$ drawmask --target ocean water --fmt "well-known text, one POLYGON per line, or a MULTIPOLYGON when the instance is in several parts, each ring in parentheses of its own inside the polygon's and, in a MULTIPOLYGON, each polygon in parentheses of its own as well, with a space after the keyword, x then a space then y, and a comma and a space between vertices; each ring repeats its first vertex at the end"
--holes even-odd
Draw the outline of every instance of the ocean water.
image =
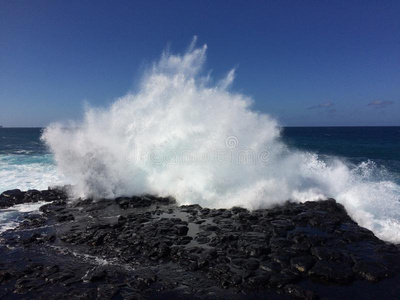
POLYGON ((375 165, 377 170, 379 170, 383 173, 387 172, 388 177, 400 184, 400 127, 288 127, 283 130, 283 139, 287 145, 294 148, 312 152, 324 156, 334 156, 339 157, 351 164, 356 165, 367 162, 370 162, 375 165))
POLYGON ((0 128, 0 192, 10 189, 18 188, 22 190, 33 189, 47 189, 49 185, 54 185, 61 184, 62 177, 57 172, 52 154, 48 150, 44 143, 40 139, 42 132, 42 128, 0 128))
MULTIPOLYGON (((316 154, 322 160, 329 160, 334 157, 343 161, 353 169, 357 169, 360 165, 364 165, 369 171, 370 180, 379 182, 383 180, 391 181, 400 186, 400 127, 283 127, 281 133, 281 139, 288 147, 294 150, 300 150, 316 154)), ((45 144, 40 138, 44 130, 43 128, 0 128, 0 192, 10 189, 18 188, 23 190, 34 189, 46 189, 50 186, 71 183, 57 171, 56 165, 53 155, 45 144)), ((24 214, 37 210, 40 205, 23 205, 5 210, 0 213, 0 232, 12 228, 23 219, 24 214)), ((382 198, 382 203, 386 200, 382 198)))
POLYGON ((116 100, 108 107, 87 107, 82 120, 51 124, 41 132, 38 128, 21 132, 16 129, 2 129, 1 146, 0 190, 18 187, 22 189, 41 188, 62 183, 73 184, 73 197, 113 198, 118 196, 146 193, 174 197, 181 204, 196 203, 206 207, 224 207, 241 206, 251 209, 279 205, 288 200, 299 202, 312 201, 332 197, 342 204, 352 218, 384 240, 400 243, 399 127, 371 128, 281 128, 277 120, 265 113, 253 111, 253 99, 232 89, 236 70, 229 71, 225 77, 216 80, 204 69, 207 46, 196 47, 195 40, 184 54, 178 55, 167 52, 145 72, 137 89, 116 100))
MULTIPOLYGON (((281 133, 282 140, 292 149, 299 149, 317 154, 322 158, 337 157, 355 167, 361 164, 370 164, 371 172, 378 176, 392 180, 400 185, 400 127, 283 127, 281 133)), ((22 190, 35 189, 46 189, 51 186, 69 183, 57 170, 53 155, 41 139, 44 128, 0 128, 0 193, 6 190, 17 188, 22 190)))
MULTIPOLYGON (((47 189, 48 185, 61 184, 61 177, 57 173, 52 154, 48 152, 46 147, 40 138, 43 129, 37 128, 0 128, 0 193, 6 190, 18 188, 23 190, 34 189, 47 189)), ((14 228, 18 223, 22 221, 25 215, 37 211, 43 203, 36 203, 32 204, 22 204, 6 209, 0 210, 0 233, 8 229, 14 228)))

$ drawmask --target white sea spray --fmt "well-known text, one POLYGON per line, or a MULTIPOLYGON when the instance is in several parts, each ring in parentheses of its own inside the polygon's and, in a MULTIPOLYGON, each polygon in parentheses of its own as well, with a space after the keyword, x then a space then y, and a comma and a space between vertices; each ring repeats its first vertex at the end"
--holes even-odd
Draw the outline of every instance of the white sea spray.
POLYGON ((87 108, 83 121, 69 124, 53 124, 46 129, 42 137, 54 155, 59 171, 75 184, 75 196, 104 198, 147 193, 163 196, 173 196, 182 204, 196 203, 209 207, 230 207, 237 205, 249 208, 269 207, 290 200, 304 202, 332 197, 345 206, 351 217, 361 225, 372 230, 379 237, 387 241, 400 242, 400 187, 391 180, 370 175, 375 165, 367 163, 354 167, 338 159, 320 159, 317 154, 291 150, 281 141, 278 122, 266 114, 252 111, 252 98, 230 90, 235 75, 233 70, 222 80, 215 82, 208 76, 202 76, 206 53, 206 45, 197 49, 193 43, 184 55, 174 55, 166 52, 143 77, 139 90, 116 100, 109 108, 87 108))

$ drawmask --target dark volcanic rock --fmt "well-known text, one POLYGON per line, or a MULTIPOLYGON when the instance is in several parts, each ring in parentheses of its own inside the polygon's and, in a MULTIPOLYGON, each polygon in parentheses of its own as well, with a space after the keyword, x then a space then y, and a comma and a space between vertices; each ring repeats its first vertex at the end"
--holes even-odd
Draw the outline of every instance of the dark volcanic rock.
POLYGON ((25 193, 20 191, 19 189, 14 189, 16 190, 10 190, 6 191, 1 194, 0 195, 0 208, 6 208, 11 206, 17 204, 23 203, 24 195, 25 193))
POLYGON ((18 189, 14 189, 16 190, 11 190, 3 192, 0 196, 0 208, 7 208, 17 204, 37 202, 40 201, 44 201, 48 202, 63 199, 67 199, 67 195, 65 189, 43 190, 45 191, 30 190, 26 192, 23 192, 18 189))
POLYGON ((354 278, 354 274, 350 266, 344 263, 328 261, 318 261, 312 269, 307 273, 313 278, 323 281, 327 282, 346 283, 351 282, 354 278))
MULTIPOLYGON (((227 299, 261 298, 278 299, 282 298, 315 299, 319 296, 337 299, 343 298, 343 289, 362 298, 368 298, 369 294, 365 284, 396 286, 400 270, 400 251, 398 247, 379 240, 370 231, 360 227, 348 217, 343 207, 331 199, 324 201, 299 204, 289 203, 279 207, 251 211, 238 207, 230 209, 209 209, 194 205, 177 206, 173 198, 161 198, 148 195, 94 201, 90 199, 67 201, 65 190, 27 191, 12 190, 0 194, 0 207, 8 207, 17 203, 44 201, 51 202, 39 208, 41 213, 28 215, 18 228, 3 233, 0 248, 0 297, 7 299, 39 298, 54 299, 157 299, 170 298, 227 299), (362 289, 358 288, 360 282, 364 284, 362 289)), ((400 297, 400 290, 383 288, 380 296, 387 299, 400 297)))
POLYGON ((392 276, 392 272, 385 267, 375 262, 370 262, 358 261, 353 267, 353 271, 367 280, 372 281, 378 281, 383 278, 390 277, 391 274, 392 276))
POLYGON ((297 285, 289 284, 287 285, 286 285, 284 289, 286 294, 287 294, 293 297, 294 298, 298 299, 313 300, 318 299, 317 295, 311 291, 307 290, 305 290, 297 285))
POLYGON ((312 267, 314 263, 314 259, 310 256, 302 256, 298 257, 295 257, 291 259, 291 265, 301 272, 306 272, 312 267))

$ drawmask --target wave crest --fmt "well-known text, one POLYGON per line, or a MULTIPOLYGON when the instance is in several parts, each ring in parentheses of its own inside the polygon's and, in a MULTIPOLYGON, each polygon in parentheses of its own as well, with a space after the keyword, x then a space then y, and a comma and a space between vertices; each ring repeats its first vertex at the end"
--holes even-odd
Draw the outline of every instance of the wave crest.
POLYGON ((116 196, 148 193, 175 197, 181 204, 196 203, 210 207, 228 207, 238 205, 250 208, 266 207, 288 201, 307 201, 332 197, 344 205, 351 216, 363 226, 373 230, 380 238, 400 243, 400 206, 399 201, 400 187, 391 181, 374 177, 368 173, 374 166, 364 164, 354 168, 339 159, 331 158, 322 160, 315 154, 291 150, 280 140, 280 129, 276 121, 266 114, 251 111, 252 99, 242 94, 230 91, 230 86, 234 78, 234 69, 218 82, 214 82, 209 76, 202 76, 206 53, 206 45, 197 49, 193 42, 184 55, 175 55, 165 52, 157 63, 144 76, 138 91, 117 99, 108 109, 88 108, 83 121, 67 128, 62 124, 53 124, 45 130, 42 138, 54 154, 59 170, 75 184, 75 196, 102 198, 112 198, 116 196))

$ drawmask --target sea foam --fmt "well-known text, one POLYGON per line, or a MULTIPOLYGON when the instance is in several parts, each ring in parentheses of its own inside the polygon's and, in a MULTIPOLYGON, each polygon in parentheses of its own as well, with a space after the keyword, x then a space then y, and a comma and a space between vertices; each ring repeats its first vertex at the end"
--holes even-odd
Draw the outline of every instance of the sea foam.
POLYGON ((22 155, 21 153, 15 154, 0 154, 0 193, 6 190, 18 188, 22 190, 36 189, 41 190, 46 189, 52 185, 61 185, 65 180, 62 175, 60 175, 52 159, 52 154, 34 155, 28 155, 25 151, 22 155))
POLYGON ((251 110, 253 99, 230 89, 236 72, 231 71, 219 82, 205 75, 203 68, 206 55, 206 46, 198 47, 193 43, 183 55, 176 55, 166 52, 145 74, 138 89, 117 100, 108 108, 87 108, 83 121, 67 124, 53 124, 45 130, 42 138, 53 152, 59 171, 75 185, 75 196, 102 198, 112 198, 117 196, 149 193, 164 196, 173 196, 182 204, 196 203, 209 207, 230 207, 236 205, 251 208, 268 207, 288 201, 306 201, 324 199, 332 197, 345 206, 350 216, 362 226, 370 229, 381 239, 400 243, 400 187, 389 179, 370 175, 374 165, 367 162, 354 167, 336 158, 321 159, 317 154, 289 149, 281 140, 279 123, 268 115, 251 110))

